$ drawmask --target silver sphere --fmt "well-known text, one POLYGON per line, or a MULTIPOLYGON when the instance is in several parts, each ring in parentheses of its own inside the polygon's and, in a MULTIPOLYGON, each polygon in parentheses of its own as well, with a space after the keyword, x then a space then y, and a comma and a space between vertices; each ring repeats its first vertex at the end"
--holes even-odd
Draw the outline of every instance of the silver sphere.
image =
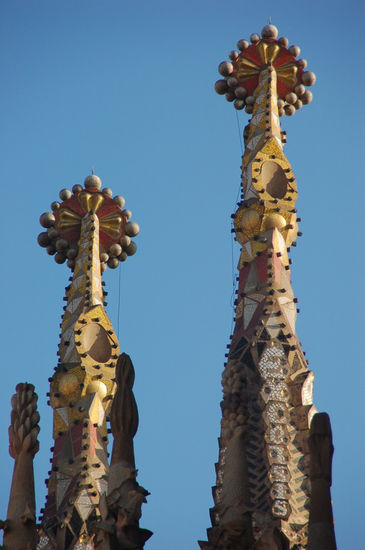
POLYGON ((106 269, 106 265, 103 261, 100 265, 101 274, 102 273, 104 273, 106 269))
POLYGON ((56 229, 55 229, 53 225, 52 227, 48 228, 47 232, 50 239, 54 239, 58 237, 58 233, 56 229))
POLYGON ((137 250, 137 245, 133 242, 132 241, 128 247, 126 247, 125 251, 128 256, 131 256, 135 254, 137 250))
POLYGON ((244 100, 240 99, 236 99, 234 103, 234 107, 238 110, 242 110, 244 108, 245 104, 244 100))
POLYGON ((57 210, 60 206, 60 203, 57 201, 53 201, 55 202, 52 202, 50 206, 53 211, 57 210))
POLYGON ((66 250, 69 246, 68 242, 66 239, 60 238, 58 240, 57 238, 55 245, 58 252, 66 250))
POLYGON ((102 184, 102 182, 100 178, 94 174, 87 176, 84 181, 84 187, 87 189, 95 189, 99 190, 101 188, 102 184))
POLYGON ((80 192, 84 189, 83 188, 81 185, 77 184, 76 184, 72 187, 72 192, 75 194, 80 192))
POLYGON ((295 45, 291 45, 289 49, 290 54, 294 56, 294 57, 298 57, 299 56, 301 51, 299 47, 295 45))
POLYGON ((294 107, 297 109, 295 110, 300 110, 302 108, 303 104, 303 102, 299 99, 295 102, 294 107))
POLYGON ((271 24, 267 24, 269 25, 265 25, 262 30, 261 33, 262 38, 271 38, 276 39, 278 35, 278 28, 271 24))
POLYGON ((279 108, 278 111, 278 116, 281 117, 285 115, 285 113, 284 108, 279 108))
POLYGON ((282 99, 280 97, 277 101, 277 105, 279 109, 282 109, 284 107, 285 103, 286 102, 282 99))
POLYGON ((51 245, 51 241, 49 237, 47 232, 42 232, 38 235, 37 239, 38 243, 41 247, 46 248, 50 243, 51 245))
POLYGON ((246 50, 249 46, 249 42, 247 40, 243 39, 242 39, 237 42, 237 48, 241 51, 242 51, 246 50))
POLYGON ((248 105, 252 105, 255 103, 255 99, 254 96, 247 96, 246 99, 246 104, 248 105))
POLYGON ((53 226, 55 222, 55 217, 52 213, 48 212, 44 213, 40 216, 40 222, 41 226, 45 228, 49 228, 53 226))
POLYGON ((66 255, 61 252, 57 252, 54 257, 56 263, 59 264, 63 264, 66 260, 66 255))
POLYGON ((236 50, 232 50, 229 54, 229 58, 233 61, 239 56, 239 54, 236 50))
POLYGON ((54 255, 56 252, 56 247, 55 249, 54 245, 51 244, 46 247, 47 254, 52 255, 54 255))
POLYGON ((132 216, 132 212, 130 210, 126 209, 125 208, 122 212, 127 219, 129 220, 132 216))
POLYGON ((70 259, 75 259, 77 255, 77 250, 73 248, 69 248, 66 253, 67 258, 70 259))
POLYGON ((107 263, 110 268, 113 269, 117 268, 119 264, 119 260, 118 259, 114 257, 115 258, 109 258, 108 262, 107 263))
POLYGON ((278 43, 283 47, 287 48, 289 43, 289 41, 286 37, 282 37, 278 39, 278 43))
POLYGON ((256 33, 254 33, 250 35, 250 40, 252 44, 256 43, 260 40, 260 36, 256 33))
POLYGON ((311 91, 307 90, 306 90, 304 94, 300 98, 303 104, 306 105, 311 103, 313 98, 311 91))
POLYGON ((119 244, 115 243, 111 245, 109 250, 112 255, 114 256, 118 256, 120 255, 122 251, 122 247, 119 244))
POLYGON ((233 91, 228 91, 225 95, 226 100, 229 102, 231 102, 235 100, 235 95, 233 91))
POLYGON ((288 104, 292 105, 296 102, 298 98, 296 94, 292 92, 289 92, 285 97, 286 100, 288 104))
POLYGON ((63 189, 59 192, 59 196, 62 201, 65 201, 72 197, 72 192, 68 189, 63 189))
POLYGON ((306 90, 304 86, 304 85, 301 84, 295 87, 295 93, 300 97, 304 94, 306 90))
POLYGON ((113 194, 111 189, 109 188, 104 188, 103 187, 102 192, 105 194, 109 197, 111 198, 113 194))
POLYGON ((222 95, 226 93, 228 89, 228 86, 226 80, 221 79, 216 81, 214 87, 217 94, 222 95))
POLYGON ((122 247, 124 248, 128 247, 131 242, 130 236, 124 235, 120 238, 120 241, 119 241, 122 247))
POLYGON ((67 265, 72 271, 75 267, 75 260, 71 259, 68 259, 67 264, 67 265))
POLYGON ((234 92, 237 99, 244 99, 247 95, 247 91, 244 87, 240 86, 238 86, 235 90, 235 92, 234 92))
POLYGON ((126 261, 126 260, 128 256, 128 255, 124 250, 119 257, 118 255, 118 258, 121 263, 122 262, 126 261))
POLYGON ((123 208, 125 204, 125 200, 124 197, 120 196, 121 195, 116 195, 113 199, 114 202, 121 208, 123 208))
POLYGON ((128 236, 132 237, 138 235, 138 234, 140 230, 139 225, 135 222, 128 222, 125 227, 125 231, 128 236))
POLYGON ((314 73, 310 71, 307 71, 302 73, 302 80, 303 84, 307 86, 311 86, 315 84, 316 80, 316 77, 314 73))
POLYGON ((230 77, 227 79, 227 83, 230 88, 236 88, 238 85, 238 80, 234 77, 230 77))
POLYGON ((218 68, 219 73, 223 76, 226 77, 230 75, 233 71, 233 64, 229 62, 225 61, 226 62, 221 62, 218 68))
POLYGON ((103 263, 107 262, 109 260, 109 256, 106 252, 102 252, 101 254, 100 252, 100 261, 103 263))
POLYGON ((295 114, 296 109, 295 109, 294 105, 286 105, 284 108, 285 113, 287 116, 291 116, 295 114))
POLYGON ((248 114, 252 114, 253 110, 253 106, 251 105, 246 105, 245 110, 246 113, 248 114))
POLYGON ((298 65, 304 69, 306 68, 308 63, 307 64, 307 60, 302 58, 298 60, 298 65))

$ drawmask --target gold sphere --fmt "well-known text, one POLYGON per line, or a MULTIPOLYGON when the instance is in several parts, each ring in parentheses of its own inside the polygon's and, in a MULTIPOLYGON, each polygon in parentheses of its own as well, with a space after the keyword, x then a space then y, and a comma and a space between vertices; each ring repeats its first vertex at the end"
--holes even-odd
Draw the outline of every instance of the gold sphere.
POLYGON ((251 237, 258 233, 260 229, 260 222, 261 222, 259 213, 254 209, 248 209, 242 214, 241 221, 241 227, 244 233, 249 237, 251 237))
POLYGON ((75 375, 71 373, 63 374, 59 381, 58 387, 59 391, 62 395, 68 395, 73 393, 78 389, 79 385, 78 379, 75 375))
POLYGON ((107 394, 107 389, 106 385, 102 382, 97 380, 94 380, 89 383, 86 389, 86 393, 88 394, 97 393, 100 398, 100 399, 104 399, 107 394))
POLYGON ((282 215, 274 213, 270 213, 265 219, 264 222, 264 226, 265 230, 276 228, 281 231, 287 224, 286 220, 285 219, 282 215))

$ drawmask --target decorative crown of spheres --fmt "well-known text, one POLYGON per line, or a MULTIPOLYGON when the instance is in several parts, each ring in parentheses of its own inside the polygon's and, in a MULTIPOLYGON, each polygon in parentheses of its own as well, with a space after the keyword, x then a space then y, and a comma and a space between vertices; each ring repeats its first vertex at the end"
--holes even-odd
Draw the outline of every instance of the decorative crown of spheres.
POLYGON ((250 36, 251 46, 247 40, 239 40, 237 46, 240 51, 232 50, 229 55, 231 60, 220 63, 218 71, 225 78, 215 82, 215 89, 218 94, 225 95, 228 102, 234 102, 234 107, 238 110, 244 109, 248 114, 252 114, 255 101, 254 93, 259 81, 259 74, 266 66, 273 66, 276 71, 277 77, 278 112, 280 116, 286 115, 291 116, 304 105, 312 102, 312 94, 305 86, 312 86, 316 80, 314 72, 304 70, 307 66, 307 61, 303 59, 296 59, 300 54, 300 47, 292 45, 288 48, 289 41, 285 36, 277 39, 278 29, 273 25, 269 24, 262 29, 261 38, 257 33, 250 36))
POLYGON ((82 218, 90 211, 94 211, 99 220, 99 241, 101 272, 105 271, 107 265, 111 268, 115 268, 129 256, 135 254, 138 246, 130 239, 139 233, 139 227, 137 223, 129 221, 132 215, 131 211, 123 208, 125 204, 125 199, 119 195, 113 197, 111 188, 101 188, 102 183, 100 178, 94 174, 87 177, 84 182, 84 187, 80 185, 74 185, 71 190, 61 189, 59 196, 62 202, 55 201, 51 205, 52 212, 43 213, 40 217, 40 223, 46 230, 38 235, 38 244, 45 249, 49 255, 54 255, 56 263, 63 264, 67 259, 67 264, 73 271, 78 251, 78 243, 80 235, 81 223, 82 218))

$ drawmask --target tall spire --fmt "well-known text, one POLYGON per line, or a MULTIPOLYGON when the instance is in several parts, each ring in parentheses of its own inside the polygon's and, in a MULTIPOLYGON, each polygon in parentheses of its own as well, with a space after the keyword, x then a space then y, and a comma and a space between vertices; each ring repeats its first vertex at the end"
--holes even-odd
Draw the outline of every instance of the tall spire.
POLYGON ((50 380, 49 403, 54 411, 53 434, 54 439, 52 467, 47 480, 48 494, 38 533, 35 528, 35 517, 32 459, 38 447, 36 443, 38 413, 33 413, 36 397, 32 397, 33 386, 25 385, 25 395, 32 401, 22 414, 18 409, 26 406, 23 398, 14 399, 13 426, 9 430, 12 455, 16 459, 12 492, 10 497, 7 528, 8 550, 30 549, 47 550, 121 550, 133 548, 141 550, 152 533, 139 527, 142 505, 148 492, 137 484, 136 476, 133 441, 138 425, 138 413, 132 390, 135 373, 130 358, 124 354, 120 355, 119 342, 105 310, 103 284, 100 276, 107 266, 115 268, 137 250, 131 238, 139 233, 139 226, 130 220, 131 212, 123 208, 125 202, 122 196, 113 197, 110 188, 101 189, 101 180, 93 174, 85 179, 84 186, 75 185, 72 190, 64 189, 60 192, 61 203, 56 201, 51 206, 53 213, 43 213, 39 220, 46 231, 39 235, 38 242, 59 263, 67 262, 73 273, 66 291, 58 354, 59 361, 50 380), (25 453, 18 451, 16 430, 25 414, 33 414, 31 421, 25 418, 25 428, 34 431, 31 448, 25 453), (19 465, 20 460, 25 464, 23 475, 29 474, 29 484, 24 486, 24 507, 19 499, 19 465), (111 468, 108 459, 108 432, 112 432, 114 440, 111 468), (28 525, 17 532, 12 527, 23 522, 24 516, 28 525), (111 419, 111 429, 106 428, 111 419))
POLYGON ((303 549, 307 546, 310 500, 308 427, 316 410, 312 401, 313 374, 309 371, 295 328, 297 309, 290 279, 290 262, 288 254, 299 233, 296 212, 297 187, 292 169, 283 151, 285 136, 280 127, 280 116, 291 116, 305 104, 311 103, 312 95, 304 86, 315 84, 314 73, 303 71, 307 61, 296 59, 301 50, 296 46, 289 47, 287 38, 277 39, 278 33, 274 25, 266 25, 261 35, 251 34, 251 45, 245 39, 238 42, 239 51, 230 52, 231 61, 220 63, 219 72, 226 78, 216 82, 215 89, 239 110, 245 109, 252 117, 244 132, 245 150, 242 160, 242 200, 233 216, 235 237, 241 246, 234 330, 222 379, 223 391, 221 431, 216 485, 213 489, 214 506, 211 510, 212 528, 208 529, 208 542, 200 542, 201 548, 206 550, 285 549, 303 549))

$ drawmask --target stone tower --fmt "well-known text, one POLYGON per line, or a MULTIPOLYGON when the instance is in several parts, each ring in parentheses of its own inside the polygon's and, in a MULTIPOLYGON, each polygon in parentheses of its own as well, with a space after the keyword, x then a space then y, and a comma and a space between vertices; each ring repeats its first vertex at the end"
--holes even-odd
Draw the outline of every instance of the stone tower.
POLYGON ((12 421, 9 431, 11 455, 16 458, 7 519, 4 526, 4 548, 10 550, 119 550, 130 549, 141 550, 152 533, 139 527, 142 504, 146 499, 148 492, 137 484, 133 444, 133 438, 138 428, 138 412, 132 389, 134 381, 134 369, 129 356, 120 352, 119 342, 105 310, 103 283, 101 277, 107 266, 114 268, 136 252, 136 244, 130 239, 139 233, 138 224, 129 220, 131 216, 130 210, 123 209, 125 201, 121 196, 112 197, 112 191, 108 188, 101 189, 101 179, 94 175, 86 177, 84 186, 75 185, 72 190, 64 189, 60 192, 61 202, 52 202, 52 212, 41 214, 40 223, 46 230, 38 236, 38 242, 59 263, 65 262, 72 271, 69 285, 66 289, 64 313, 62 317, 58 361, 50 380, 49 403, 53 409, 53 455, 47 481, 48 495, 38 526, 35 522, 33 467, 32 460, 38 449, 37 437, 39 416, 36 410, 37 397, 31 384, 19 384, 12 400, 12 421), (107 453, 108 432, 113 433, 113 448, 110 462, 107 453))
POLYGON ((230 53, 230 61, 219 64, 219 72, 224 78, 216 82, 215 89, 239 110, 243 109, 252 116, 244 131, 245 150, 242 159, 242 196, 233 218, 235 238, 241 245, 234 329, 222 378, 223 391, 221 428, 216 483, 213 489, 214 506, 211 510, 212 527, 208 531, 208 542, 199 542, 201 550, 291 549, 334 550, 335 545, 329 489, 332 448, 330 427, 327 415, 321 415, 312 423, 314 431, 310 439, 310 425, 316 411, 312 401, 313 373, 309 371, 295 328, 297 309, 290 278, 289 248, 296 244, 299 220, 295 206, 298 192, 295 176, 283 150, 285 135, 280 126, 280 116, 290 116, 310 102, 313 94, 305 87, 315 84, 315 74, 305 70, 307 63, 304 59, 297 59, 301 50, 296 46, 289 47, 287 38, 277 39, 278 31, 273 25, 266 25, 261 35, 251 34, 251 43, 240 39, 237 50, 230 53), (322 505, 326 512, 325 518, 318 516, 316 485, 316 465, 325 486, 322 505), (316 439, 317 451, 309 447, 316 439))

